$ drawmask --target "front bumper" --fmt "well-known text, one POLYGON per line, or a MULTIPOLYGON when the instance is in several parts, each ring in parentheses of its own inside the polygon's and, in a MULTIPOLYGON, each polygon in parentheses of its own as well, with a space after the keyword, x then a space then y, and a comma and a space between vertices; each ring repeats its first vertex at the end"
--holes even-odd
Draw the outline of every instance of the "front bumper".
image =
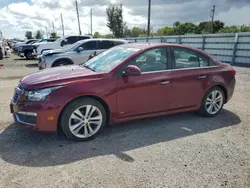
POLYGON ((46 69, 47 67, 44 59, 40 56, 38 59, 38 64, 39 70, 46 69))
POLYGON ((34 102, 26 101, 28 102, 24 102, 15 104, 11 103, 10 106, 10 110, 13 115, 14 121, 21 126, 28 127, 32 129, 37 131, 54 132, 57 130, 57 125, 58 119, 60 112, 61 109, 57 107, 53 106, 52 106, 47 102, 43 101, 39 102, 34 102))

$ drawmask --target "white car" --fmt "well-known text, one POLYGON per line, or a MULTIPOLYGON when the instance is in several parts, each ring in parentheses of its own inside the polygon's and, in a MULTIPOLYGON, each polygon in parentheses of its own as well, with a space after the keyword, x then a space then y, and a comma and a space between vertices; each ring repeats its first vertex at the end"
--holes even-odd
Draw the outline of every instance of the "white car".
POLYGON ((80 41, 77 42, 72 45, 66 49, 62 49, 52 50, 46 51, 40 56, 38 65, 40 70, 42 69, 60 66, 66 65, 77 64, 81 64, 87 62, 90 57, 90 55, 98 54, 102 52, 107 49, 111 48, 115 46, 129 43, 129 41, 121 39, 100 39, 96 38, 94 39, 88 39, 80 41))
POLYGON ((92 36, 84 36, 78 35, 80 36, 69 36, 62 38, 56 40, 56 41, 48 43, 46 42, 44 42, 34 45, 35 46, 33 55, 41 55, 44 51, 56 49, 64 49, 78 41, 92 38, 92 36))

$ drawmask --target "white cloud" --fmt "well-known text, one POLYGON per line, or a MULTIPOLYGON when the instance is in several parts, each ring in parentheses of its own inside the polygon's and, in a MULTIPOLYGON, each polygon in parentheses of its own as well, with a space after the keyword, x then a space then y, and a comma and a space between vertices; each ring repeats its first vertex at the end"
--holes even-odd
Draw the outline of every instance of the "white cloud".
MULTIPOLYGON (((74 34, 78 34, 78 24, 73 0, 31 0, 30 4, 24 2, 12 3, 7 6, 0 8, 0 28, 6 38, 10 38, 15 37, 24 38, 24 34, 26 30, 31 30, 34 32, 39 29, 45 30, 47 26, 48 31, 52 31, 52 20, 54 23, 55 29, 61 36, 61 24, 60 15, 62 12, 64 20, 65 32, 67 35, 74 34)), ((222 20, 228 25, 237 24, 249 24, 249 19, 250 6, 247 0, 237 3, 230 0, 223 0, 219 2, 215 0, 169 0, 168 2, 161 0, 154 0, 152 3, 152 14, 151 22, 153 27, 157 28, 173 24, 176 20, 196 22, 207 20, 209 16, 209 10, 213 3, 217 3, 216 18, 222 20)), ((90 32, 90 9, 93 8, 93 32, 97 31, 103 34, 110 33, 109 29, 106 26, 106 9, 110 2, 123 2, 120 0, 78 0, 79 4, 80 20, 82 33, 86 34, 90 32)), ((138 26, 146 28, 147 24, 147 0, 123 0, 124 19, 129 27, 138 26)))

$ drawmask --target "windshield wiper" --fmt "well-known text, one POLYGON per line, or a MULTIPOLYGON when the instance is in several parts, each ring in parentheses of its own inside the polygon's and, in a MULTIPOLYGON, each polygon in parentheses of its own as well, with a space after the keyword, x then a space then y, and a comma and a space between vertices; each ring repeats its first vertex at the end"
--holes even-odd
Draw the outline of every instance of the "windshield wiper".
POLYGON ((85 64, 81 64, 82 66, 93 71, 94 72, 96 72, 95 69, 94 69, 90 67, 84 63, 85 64))

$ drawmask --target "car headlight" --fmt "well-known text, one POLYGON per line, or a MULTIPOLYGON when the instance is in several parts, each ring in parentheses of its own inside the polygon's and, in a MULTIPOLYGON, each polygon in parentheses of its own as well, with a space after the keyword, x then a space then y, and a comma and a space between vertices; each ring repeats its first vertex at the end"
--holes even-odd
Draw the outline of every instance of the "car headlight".
POLYGON ((57 89, 61 87, 60 85, 59 87, 45 88, 45 89, 30 91, 25 91, 25 96, 28 101, 44 101, 50 93, 57 89))
POLYGON ((18 50, 21 51, 22 51, 22 47, 18 47, 18 50))

